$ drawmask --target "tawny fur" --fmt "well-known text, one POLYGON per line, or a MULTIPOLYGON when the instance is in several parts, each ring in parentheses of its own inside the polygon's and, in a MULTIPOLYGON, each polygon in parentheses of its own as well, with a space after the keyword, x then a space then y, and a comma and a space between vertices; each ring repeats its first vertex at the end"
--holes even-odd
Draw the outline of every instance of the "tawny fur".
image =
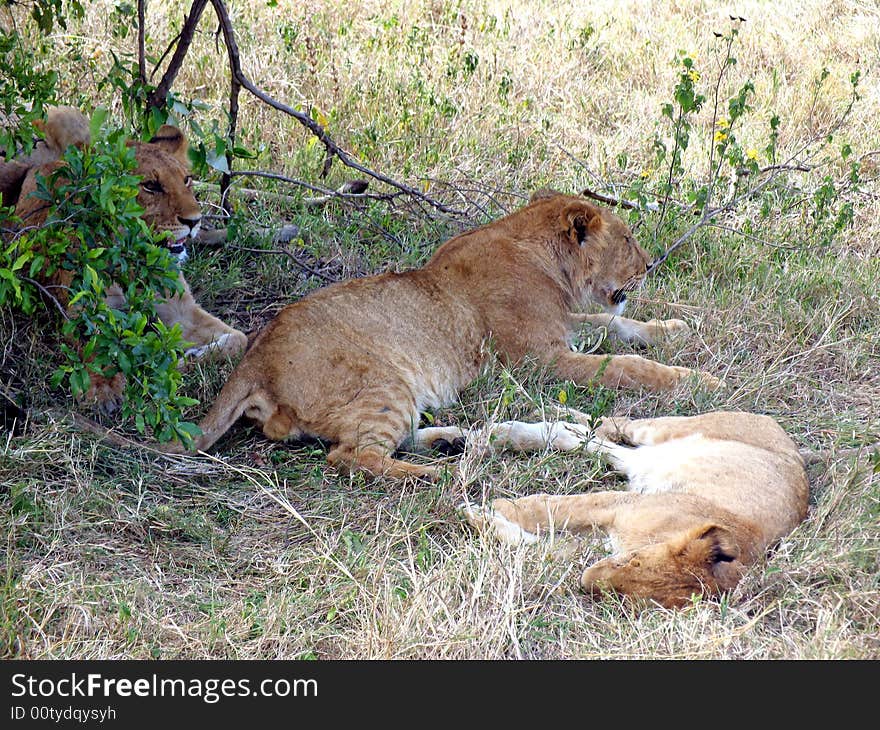
POLYGON ((88 120, 77 110, 70 106, 49 107, 45 120, 37 120, 33 125, 42 132, 44 138, 37 141, 31 153, 23 158, 0 162, 0 204, 13 207, 18 202, 22 185, 30 170, 58 160, 69 146, 84 147, 90 143, 90 133, 88 120))
MULTIPOLYGON (((741 412, 713 412, 698 416, 630 420, 623 418, 604 419, 594 433, 583 423, 542 422, 536 423, 509 422, 492 425, 489 433, 467 435, 472 440, 518 451, 583 449, 605 455, 613 468, 628 476, 628 491, 601 491, 576 495, 537 494, 512 500, 498 498, 485 508, 468 505, 465 511, 470 522, 511 542, 534 542, 539 534, 555 530, 584 531, 598 528, 608 533, 615 552, 586 569, 580 581, 587 592, 609 590, 674 608, 687 604, 694 594, 714 595, 735 588, 747 567, 764 556, 768 548, 795 528, 806 517, 809 491, 804 463, 794 443, 771 417, 741 412)), ((423 429, 417 439, 423 446, 441 438, 447 441, 464 436, 458 429, 423 429)))
MULTIPOLYGON (((194 448, 209 449, 241 415, 256 420, 270 439, 291 439, 307 434, 333 443, 327 460, 341 467, 392 476, 436 477, 436 469, 393 459, 392 454, 417 426, 422 409, 446 405, 477 376, 492 350, 509 364, 533 355, 558 377, 585 384, 594 379, 605 385, 667 390, 695 373, 687 368, 666 366, 638 356, 585 355, 570 350, 574 310, 594 302, 618 311, 623 292, 642 280, 650 260, 621 219, 582 198, 555 194, 539 196, 524 208, 490 224, 455 237, 443 244, 423 268, 403 273, 388 273, 330 285, 283 309, 260 334, 233 373, 200 426, 203 432, 194 448)), ((714 387, 719 381, 702 373, 703 382, 714 387)))
MULTIPOLYGON (((136 166, 134 173, 142 178, 137 199, 144 211, 143 218, 152 229, 169 233, 167 246, 178 257, 185 256, 184 243, 198 232, 201 220, 201 210, 193 194, 187 154, 188 143, 182 132, 173 126, 163 125, 149 142, 129 141, 135 150, 136 166)), ((88 120, 79 111, 70 107, 58 107, 50 110, 43 128, 45 139, 21 165, 25 169, 15 201, 15 212, 25 226, 41 225, 47 220, 49 204, 32 196, 37 189, 37 175, 47 176, 64 163, 57 161, 69 144, 84 146, 90 144, 88 120)), ((236 357, 243 352, 248 342, 245 335, 204 310, 196 302, 182 273, 177 273, 183 288, 182 293, 157 303, 157 314, 166 326, 181 325, 183 341, 189 343, 188 358, 223 356, 236 357)), ((102 410, 111 411, 118 407, 124 386, 123 376, 90 373, 92 384, 86 399, 94 399, 102 410)), ((59 302, 66 306, 69 299, 69 287, 75 275, 72 271, 62 269, 42 282, 59 302)), ((118 286, 108 289, 107 300, 117 309, 125 306, 124 296, 118 286)), ((11 195, 10 186, 5 195, 11 195)))

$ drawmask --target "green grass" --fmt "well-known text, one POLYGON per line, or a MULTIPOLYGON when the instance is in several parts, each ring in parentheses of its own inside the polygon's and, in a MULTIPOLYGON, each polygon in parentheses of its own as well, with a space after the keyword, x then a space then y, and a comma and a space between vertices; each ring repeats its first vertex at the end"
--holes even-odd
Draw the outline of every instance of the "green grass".
MULTIPOLYGON (((688 387, 664 394, 594 391, 555 380, 529 362, 510 372, 494 362, 454 405, 429 414, 437 424, 462 424, 556 412, 560 389, 574 409, 647 417, 738 407, 775 416, 802 448, 827 450, 827 459, 810 467, 810 516, 723 600, 702 600, 677 613, 653 607, 640 613, 614 596, 591 601, 577 589, 580 571, 605 551, 600 539, 564 537, 533 548, 510 548, 469 529, 456 508, 466 495, 473 499, 620 486, 595 458, 582 454, 463 455, 458 475, 434 486, 341 476, 326 466, 324 444, 274 444, 241 421, 208 457, 165 457, 144 449, 121 450, 74 426, 70 397, 45 385, 58 358, 51 312, 30 321, 0 311, 0 370, 5 388, 26 395, 29 421, 23 435, 0 434, 0 528, 6 537, 0 574, 0 656, 7 658, 875 658, 880 657, 880 553, 877 534, 880 479, 868 462, 842 457, 838 449, 880 439, 880 234, 876 184, 880 107, 876 84, 879 17, 868 8, 840 8, 832 21, 819 2, 755 4, 742 31, 736 73, 755 80, 756 96, 741 135, 748 145, 761 142, 771 113, 781 114, 780 146, 792 151, 841 110, 857 58, 863 73, 862 99, 835 138, 863 156, 864 194, 853 194, 855 221, 831 243, 821 243, 800 209, 762 219, 759 200, 747 201, 722 223, 750 229, 751 238, 712 226, 699 230, 638 293, 629 312, 638 318, 680 317, 695 325, 691 336, 653 348, 649 357, 722 375, 729 387, 715 394, 688 387), (812 93, 823 66, 831 72, 819 96, 812 93)), ((330 280, 419 266, 446 237, 518 206, 536 188, 624 190, 653 163, 652 138, 662 132, 660 106, 671 98, 678 49, 693 53, 709 77, 712 30, 727 31, 726 16, 694 1, 661 10, 638 3, 454 2, 297 3, 281 1, 277 12, 246 3, 234 15, 246 73, 281 101, 319 107, 332 136, 366 164, 463 210, 454 218, 387 201, 308 208, 299 189, 252 179, 245 185, 293 196, 238 204, 236 239, 224 248, 196 248, 184 272, 205 308, 248 332, 260 327, 285 305, 330 280), (249 230, 294 221, 302 232, 290 251, 249 230)), ((243 140, 261 154, 247 165, 330 186, 352 176, 336 162, 327 181, 317 179, 324 156, 295 122, 248 98, 242 107, 243 140)), ((65 102, 107 105, 119 117, 119 99, 96 85, 107 65, 106 47, 129 53, 134 39, 112 39, 95 2, 83 25, 55 38, 65 102), (68 61, 75 46, 85 61, 68 61)), ((194 47, 175 91, 209 103, 205 117, 220 118, 228 88, 223 60, 207 33, 194 47)), ((151 1, 150 48, 165 49, 189 4, 151 1)), ((230 366, 199 366, 186 375, 185 392, 201 401, 192 418, 206 411, 230 366)), ((701 113, 684 164, 695 180, 704 176, 712 119, 701 113)), ((692 220, 677 214, 655 240, 650 216, 636 232, 652 253, 659 254, 692 220)), ((821 175, 846 171, 833 162, 788 181, 809 191, 821 175)), ((631 347, 601 343, 601 351, 637 352, 631 347)))

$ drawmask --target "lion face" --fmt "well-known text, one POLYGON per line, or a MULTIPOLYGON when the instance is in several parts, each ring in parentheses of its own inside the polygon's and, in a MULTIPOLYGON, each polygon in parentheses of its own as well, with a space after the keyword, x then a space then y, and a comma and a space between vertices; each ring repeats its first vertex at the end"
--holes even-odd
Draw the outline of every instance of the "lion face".
POLYGON ((564 270, 583 308, 596 303, 612 314, 622 314, 628 293, 642 285, 651 262, 651 257, 637 242, 628 225, 608 209, 599 207, 581 197, 564 195, 551 191, 540 191, 533 196, 529 207, 538 213, 543 209, 558 216, 554 226, 562 238, 559 246, 564 270))
POLYGON ((621 315, 625 307, 628 293, 642 286, 652 258, 638 243, 628 225, 615 215, 606 209, 598 209, 601 220, 601 226, 597 226, 596 236, 598 245, 604 252, 598 260, 598 269, 594 274, 589 291, 589 298, 610 313, 621 315))
POLYGON ((134 142, 137 165, 136 174, 142 177, 137 198, 138 203, 144 208, 143 219, 154 231, 168 233, 166 247, 182 262, 186 257, 186 240, 197 235, 201 220, 201 211, 192 191, 192 184, 187 155, 188 144, 180 129, 164 124, 149 142, 134 142))
POLYGON ((727 530, 716 525, 708 524, 689 532, 678 539, 646 546, 629 554, 607 558, 589 567, 582 575, 581 584, 589 593, 611 590, 638 599, 652 600, 668 608, 682 607, 691 601, 693 595, 718 593, 735 588, 745 568, 739 559, 739 551, 727 530))

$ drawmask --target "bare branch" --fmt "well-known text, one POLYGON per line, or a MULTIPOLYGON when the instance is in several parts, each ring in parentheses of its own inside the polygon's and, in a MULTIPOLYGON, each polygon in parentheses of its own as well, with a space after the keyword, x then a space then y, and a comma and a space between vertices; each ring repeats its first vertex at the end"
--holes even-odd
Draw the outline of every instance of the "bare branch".
POLYGON ((43 295, 51 302, 55 305, 65 320, 70 320, 66 310, 56 297, 45 287, 39 282, 29 277, 22 277, 23 280, 33 285, 40 290, 43 295))
MULTIPOLYGON (((421 201, 441 212, 453 215, 463 215, 463 211, 457 211, 431 198, 415 188, 399 182, 383 174, 366 167, 349 156, 326 132, 323 127, 306 114, 278 101, 256 86, 245 76, 241 69, 237 44, 225 4, 222 0, 211 0, 222 28, 233 75, 241 86, 253 95, 268 105, 296 119, 312 133, 323 144, 329 155, 333 155, 348 167, 397 189, 416 199, 421 201)), ((195 0, 196 4, 202 0, 195 0)))
POLYGON ((287 257, 299 268, 305 272, 320 279, 326 283, 333 283, 336 279, 329 277, 299 260, 292 251, 285 249, 266 249, 252 248, 235 245, 230 245, 229 249, 261 254, 272 254, 283 255, 287 257))
MULTIPOLYGON (((581 190, 581 195, 611 206, 617 206, 629 209, 640 209, 641 207, 637 202, 625 199, 620 199, 608 196, 594 191, 588 188, 581 190)), ((649 210, 655 210, 659 207, 654 203, 647 206, 649 210)))
POLYGON ((320 195, 301 199, 282 193, 239 187, 231 187, 224 191, 214 184, 201 182, 197 184, 199 189, 217 189, 222 195, 226 195, 232 190, 237 194, 252 200, 263 198, 284 202, 309 206, 323 205, 334 199, 354 201, 359 201, 368 199, 377 200, 391 200, 397 194, 378 194, 362 192, 366 190, 368 183, 362 180, 347 181, 334 191, 279 174, 262 171, 233 171, 230 176, 235 177, 255 176, 275 180, 294 185, 319 193, 320 195))
POLYGON ((138 66, 139 80, 142 86, 145 86, 147 82, 146 69, 145 36, 145 6, 146 0, 137 0, 137 7, 138 28, 137 32, 138 54, 138 66))
POLYGON ((161 80, 148 99, 148 108, 164 108, 168 93, 182 66, 184 60, 194 37, 197 27, 208 0, 194 0, 189 13, 185 18, 173 56, 161 80))

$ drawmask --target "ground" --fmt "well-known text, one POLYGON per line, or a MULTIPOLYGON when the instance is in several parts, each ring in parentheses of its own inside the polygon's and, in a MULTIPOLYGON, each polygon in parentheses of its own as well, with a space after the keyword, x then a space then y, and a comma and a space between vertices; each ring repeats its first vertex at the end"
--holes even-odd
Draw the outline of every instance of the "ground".
MULTIPOLYGON (((612 596, 593 601, 578 590, 580 569, 605 551, 600 540, 563 538, 537 547, 509 548, 471 531, 456 506, 463 500, 610 487, 620 481, 584 453, 407 458, 458 461, 458 474, 435 485, 340 476, 325 464, 325 445, 271 443, 241 421, 209 456, 167 457, 145 448, 120 449, 77 425, 73 412, 97 418, 45 384, 56 364, 51 310, 32 320, 0 310, 0 374, 29 412, 23 432, 0 431, 0 524, 7 537, 3 554, 0 655, 7 658, 876 658, 880 655, 880 483, 875 462, 846 455, 843 449, 880 440, 880 238, 877 192, 880 17, 875 7, 851 2, 742 2, 734 9, 744 23, 699 0, 671 3, 436 2, 278 2, 278 9, 232 6, 244 69, 255 82, 286 103, 309 106, 337 141, 366 164, 457 208, 458 216, 386 201, 306 207, 296 186, 271 187, 293 199, 240 200, 234 239, 224 247, 195 246, 185 273, 205 307, 245 331, 256 331, 282 306, 330 280, 420 265, 446 237, 515 208, 541 185, 627 197, 644 181, 647 198, 668 178, 657 161, 655 137, 671 147, 671 122, 662 114, 690 57, 707 104, 695 118, 680 178, 704 180, 730 96, 751 78, 751 108, 734 130, 747 158, 752 149, 764 166, 771 118, 778 115, 780 160, 818 150, 814 170, 780 176, 772 192, 785 204, 762 216, 763 192, 746 198, 684 242, 632 300, 631 316, 685 318, 695 331, 648 353, 663 362, 706 370, 725 380, 727 388, 711 394, 690 383, 666 394, 609 391, 557 382, 531 363, 510 371, 493 362, 453 406, 425 416, 437 423, 479 423, 491 418, 530 418, 565 407, 642 417, 738 408, 773 415, 800 447, 823 455, 812 467, 809 517, 721 600, 697 600, 685 610, 638 609, 612 596), (833 206, 853 204, 852 222, 830 237, 807 207, 827 176, 834 183, 833 206), (711 109, 719 38, 739 28, 717 115, 711 109), (284 221, 297 223, 303 236, 286 248, 252 231, 284 221), (847 115, 851 74, 860 70, 859 99, 847 115), (860 190, 845 185, 852 160, 860 163, 860 190)), ((242 141, 260 153, 246 165, 332 187, 353 174, 336 163, 327 181, 317 178, 324 155, 300 125, 248 97, 242 104, 242 141)), ((120 101, 96 83, 106 71, 109 49, 130 54, 134 39, 114 37, 95 1, 82 25, 57 36, 57 66, 70 104, 106 104, 121 118, 120 101)), ((179 79, 179 95, 222 111, 228 87, 222 54, 206 32, 179 79)), ((695 222, 684 198, 666 211, 625 211, 644 246, 658 256, 695 222)), ((150 43, 162 52, 178 29, 185 4, 151 1, 150 43)), ((185 391, 200 401, 191 418, 205 411, 231 365, 200 367, 186 376, 185 391)), ((636 349, 587 339, 584 346, 620 353, 636 349)), ((134 435, 132 425, 99 418, 101 426, 134 435)), ((200 193, 210 213, 216 201, 206 179, 200 193)), ((732 199, 719 183, 718 201, 732 199)))

